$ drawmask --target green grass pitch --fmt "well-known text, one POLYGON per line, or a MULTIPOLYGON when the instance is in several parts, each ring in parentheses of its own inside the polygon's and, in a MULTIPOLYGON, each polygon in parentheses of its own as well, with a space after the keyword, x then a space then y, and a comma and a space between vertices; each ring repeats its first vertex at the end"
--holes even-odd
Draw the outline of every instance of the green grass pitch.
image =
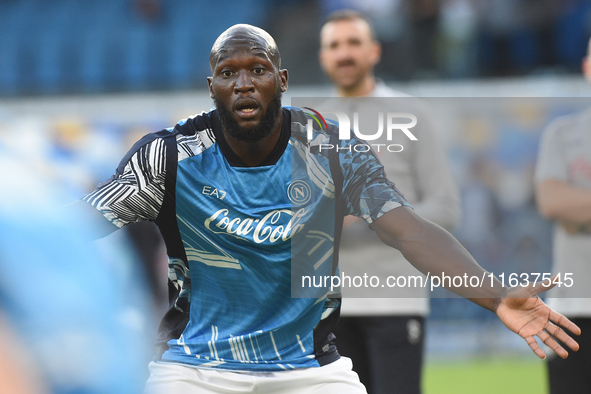
POLYGON ((535 358, 496 358, 490 357, 472 359, 465 361, 438 361, 428 362, 423 373, 423 394, 543 394, 547 393, 547 376, 544 362, 535 358))

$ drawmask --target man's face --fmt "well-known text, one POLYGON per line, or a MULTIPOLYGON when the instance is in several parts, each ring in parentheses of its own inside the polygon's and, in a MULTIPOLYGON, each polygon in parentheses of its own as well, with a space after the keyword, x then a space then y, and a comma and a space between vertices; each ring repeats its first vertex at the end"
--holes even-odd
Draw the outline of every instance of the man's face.
POLYGON ((371 74, 380 57, 380 45, 372 40, 369 27, 366 22, 360 19, 345 20, 329 22, 322 28, 320 36, 321 46, 319 56, 321 65, 327 75, 339 86, 345 88, 355 87, 367 76, 371 74))
POLYGON ((278 70, 263 46, 242 41, 234 42, 230 40, 223 48, 219 56, 212 66, 212 77, 208 77, 208 82, 210 93, 218 109, 223 126, 227 133, 239 140, 247 142, 257 142, 272 133, 281 112, 281 93, 287 88, 287 70, 278 70))

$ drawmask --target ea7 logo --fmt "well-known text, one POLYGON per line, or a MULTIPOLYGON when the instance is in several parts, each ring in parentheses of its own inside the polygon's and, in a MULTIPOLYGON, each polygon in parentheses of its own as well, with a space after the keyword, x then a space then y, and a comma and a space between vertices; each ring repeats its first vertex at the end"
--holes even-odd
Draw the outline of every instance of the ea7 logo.
MULTIPOLYGON (((383 112, 378 112, 378 130, 372 134, 365 134, 361 132, 359 125, 359 115, 357 112, 353 113, 353 128, 351 124, 349 117, 345 112, 328 110, 324 112, 334 113, 338 121, 339 127, 339 139, 343 140, 347 140, 351 138, 351 130, 353 130, 355 136, 363 140, 370 141, 374 141, 381 137, 384 132, 384 118, 386 122, 386 136, 388 141, 392 141, 394 131, 402 131, 410 140, 415 141, 417 140, 416 136, 409 130, 417 125, 417 118, 414 114, 408 113, 388 112, 385 116, 383 112)), ((315 121, 319 124, 321 129, 323 125, 328 128, 326 122, 320 113, 308 107, 303 107, 311 111, 316 115, 311 115, 315 121)), ((307 127, 307 140, 313 140, 313 120, 308 118, 307 127)))

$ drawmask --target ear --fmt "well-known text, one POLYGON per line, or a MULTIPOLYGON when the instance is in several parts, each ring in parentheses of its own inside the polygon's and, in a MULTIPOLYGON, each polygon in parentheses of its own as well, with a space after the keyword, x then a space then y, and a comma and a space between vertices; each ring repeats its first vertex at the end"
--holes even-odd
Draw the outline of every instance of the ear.
POLYGON ((283 70, 279 70, 280 88, 281 91, 284 92, 288 89, 288 80, 289 78, 287 69, 281 69, 283 70))
POLYGON ((207 77, 208 88, 210 93, 210 96, 213 100, 215 96, 213 91, 212 84, 212 77, 207 77))
POLYGON ((380 62, 382 52, 382 48, 380 43, 376 41, 374 41, 372 46, 371 55, 371 59, 374 67, 376 65, 380 62))

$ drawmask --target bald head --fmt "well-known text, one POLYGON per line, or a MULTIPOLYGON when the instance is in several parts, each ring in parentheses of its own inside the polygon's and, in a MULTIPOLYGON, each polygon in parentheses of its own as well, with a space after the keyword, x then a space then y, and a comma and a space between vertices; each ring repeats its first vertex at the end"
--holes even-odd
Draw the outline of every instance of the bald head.
POLYGON ((229 28, 220 35, 213 44, 210 54, 209 61, 212 72, 218 62, 232 49, 236 47, 247 47, 253 51, 261 51, 267 54, 267 55, 277 69, 280 68, 281 62, 279 50, 272 36, 264 30, 255 26, 244 24, 237 24, 229 28))

